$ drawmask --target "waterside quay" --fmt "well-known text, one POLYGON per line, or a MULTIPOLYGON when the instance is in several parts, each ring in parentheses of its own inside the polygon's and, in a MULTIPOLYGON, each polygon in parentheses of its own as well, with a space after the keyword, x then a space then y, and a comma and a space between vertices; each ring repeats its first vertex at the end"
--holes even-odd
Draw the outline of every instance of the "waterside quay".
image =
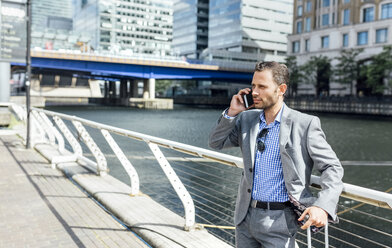
MULTIPOLYGON (((18 247, 22 246, 41 247, 169 247, 232 247, 232 240, 228 241, 233 232, 234 227, 213 225, 217 219, 210 221, 208 226, 197 222, 209 223, 207 219, 201 219, 196 210, 210 211, 219 208, 217 202, 200 201, 191 189, 201 191, 203 185, 199 185, 192 181, 187 184, 186 178, 177 176, 178 171, 173 170, 171 164, 173 160, 202 161, 206 163, 218 163, 229 168, 242 167, 242 159, 232 156, 115 127, 64 114, 33 108, 31 112, 31 145, 34 149, 25 149, 26 131, 24 123, 26 119, 26 111, 24 107, 16 104, 8 104, 8 108, 12 114, 12 122, 19 119, 19 124, 12 123, 13 129, 0 129, 0 175, 1 179, 0 198, 2 202, 0 214, 0 247, 18 247), (164 173, 174 192, 177 206, 183 209, 183 214, 177 214, 141 191, 142 180, 132 162, 119 145, 119 137, 144 143, 153 155, 151 159, 147 154, 139 154, 148 162, 153 158, 164 173), (127 185, 108 174, 108 149, 113 151, 112 157, 119 160, 131 182, 127 185), (187 154, 187 157, 168 157, 161 148, 187 154), (224 231, 228 236, 220 236, 209 231, 211 227, 230 231, 224 231), (103 148, 94 141, 97 135, 106 141, 109 148, 103 148), (111 135, 117 135, 115 141, 111 135)), ((392 242, 392 220, 388 217, 392 208, 392 194, 348 184, 344 184, 342 197, 350 202, 339 213, 341 224, 329 228, 329 247, 388 247, 392 242), (361 208, 364 204, 372 208, 361 208)), ((324 247, 325 232, 312 236, 312 246, 317 247, 324 247)), ((306 232, 298 232, 297 243, 299 247, 306 247, 306 232)), ((318 176, 312 176, 312 183, 315 188, 319 187, 318 176)), ((214 181, 214 185, 226 183, 214 181)))

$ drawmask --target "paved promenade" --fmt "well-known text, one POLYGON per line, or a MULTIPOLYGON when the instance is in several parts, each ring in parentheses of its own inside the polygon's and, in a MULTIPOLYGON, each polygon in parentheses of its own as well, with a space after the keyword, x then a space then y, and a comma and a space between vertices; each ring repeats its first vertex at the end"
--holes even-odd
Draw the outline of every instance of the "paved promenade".
POLYGON ((134 248, 143 247, 149 247, 140 239, 117 222, 58 170, 52 169, 45 159, 33 150, 26 150, 19 139, 14 135, 2 135, 0 129, 0 247, 130 247, 134 248))

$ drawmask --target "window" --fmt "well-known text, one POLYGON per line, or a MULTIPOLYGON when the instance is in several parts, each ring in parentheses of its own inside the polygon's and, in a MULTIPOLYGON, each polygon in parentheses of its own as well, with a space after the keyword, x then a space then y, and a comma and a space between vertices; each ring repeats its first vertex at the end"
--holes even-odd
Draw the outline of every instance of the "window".
POLYGON ((329 14, 323 14, 322 17, 322 26, 328 26, 329 24, 329 14))
POLYGON ((312 10, 312 2, 311 1, 307 1, 306 4, 306 12, 311 12, 312 10))
POLYGON ((299 51, 300 46, 300 42, 299 41, 295 41, 293 42, 292 43, 292 52, 294 53, 298 53, 299 51))
POLYGON ((308 39, 306 40, 305 41, 305 50, 307 53, 310 49, 310 40, 308 39))
POLYGON ((389 4, 383 4, 381 8, 381 19, 385 19, 392 18, 392 3, 387 3, 389 4))
POLYGON ((297 24, 297 34, 303 33, 302 32, 302 21, 298 21, 297 24))
POLYGON ((344 4, 350 3, 350 0, 344 0, 344 4))
POLYGON ((341 24, 345 25, 349 25, 350 23, 350 9, 345 9, 343 12, 343 23, 341 24))
POLYGON ((322 2, 322 6, 325 7, 331 6, 330 5, 330 0, 323 0, 322 2))
POLYGON ((335 22, 335 13, 336 12, 332 13, 332 23, 334 26, 335 22))
POLYGON ((383 28, 385 29, 380 29, 376 30, 376 43, 386 43, 387 41, 387 28, 383 28))
POLYGON ((364 8, 363 11, 363 20, 361 21, 365 22, 369 22, 374 20, 374 7, 370 7, 368 8, 364 8))
POLYGON ((343 40, 342 44, 343 42, 343 47, 348 47, 349 43, 348 45, 349 41, 349 37, 348 34, 343 34, 343 40))
POLYGON ((358 32, 357 35, 357 45, 366 45, 368 42, 368 32, 366 31, 362 31, 364 32, 358 32))
POLYGON ((297 15, 298 17, 302 16, 303 12, 303 8, 302 5, 300 6, 298 6, 297 11, 297 15))
POLYGON ((325 36, 321 37, 321 44, 322 48, 329 48, 329 36, 325 36))
POLYGON ((309 17, 308 16, 305 20, 305 32, 310 32, 311 30, 311 18, 309 17))

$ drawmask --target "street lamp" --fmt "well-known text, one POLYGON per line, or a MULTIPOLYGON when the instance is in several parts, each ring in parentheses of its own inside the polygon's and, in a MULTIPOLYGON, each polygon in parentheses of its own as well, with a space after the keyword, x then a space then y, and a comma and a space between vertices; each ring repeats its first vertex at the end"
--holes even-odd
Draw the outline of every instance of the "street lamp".
POLYGON ((31 56, 30 52, 31 34, 31 1, 27 0, 26 5, 27 10, 26 27, 26 73, 25 77, 26 95, 26 104, 27 118, 26 145, 26 149, 30 149, 30 112, 31 108, 30 103, 30 93, 31 71, 31 56))

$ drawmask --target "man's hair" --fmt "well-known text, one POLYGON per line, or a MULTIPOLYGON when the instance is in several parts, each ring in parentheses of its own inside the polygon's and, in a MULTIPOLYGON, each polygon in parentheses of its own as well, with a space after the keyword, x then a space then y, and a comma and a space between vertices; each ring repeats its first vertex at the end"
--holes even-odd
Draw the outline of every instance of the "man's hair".
POLYGON ((274 82, 275 82, 278 86, 282 84, 287 84, 288 86, 289 80, 289 72, 287 66, 283 64, 281 64, 277 62, 271 61, 273 62, 258 62, 255 67, 255 71, 261 72, 265 70, 271 70, 273 77, 274 82))

